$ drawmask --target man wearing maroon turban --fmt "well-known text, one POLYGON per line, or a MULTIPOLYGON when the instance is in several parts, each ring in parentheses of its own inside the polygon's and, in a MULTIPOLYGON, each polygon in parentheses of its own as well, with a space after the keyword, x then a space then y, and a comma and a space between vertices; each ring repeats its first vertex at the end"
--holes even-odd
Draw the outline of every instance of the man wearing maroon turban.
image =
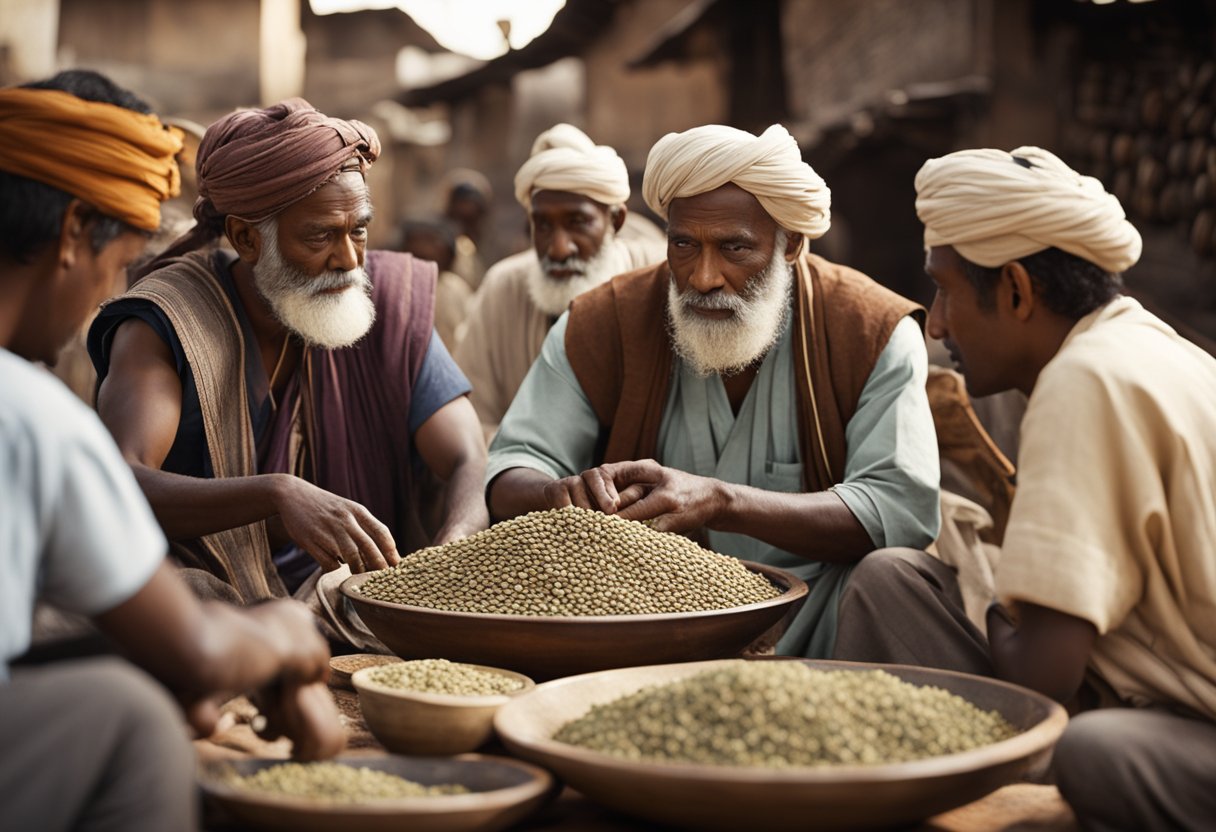
MULTIPOLYGON (((298 98, 271 107, 234 112, 209 127, 198 152, 197 226, 168 249, 128 293, 105 306, 89 333, 89 349, 99 376, 98 407, 197 588, 246 603, 294 593, 309 601, 317 576, 347 566, 355 572, 386 567, 419 546, 445 542, 485 528, 488 518, 483 496, 484 445, 465 381, 432 328, 436 265, 397 253, 364 250, 373 213, 364 173, 380 152, 379 140, 367 124, 326 117, 298 98), (437 496, 437 510, 429 531, 419 503, 437 496)), ((338 635, 359 640, 338 621, 338 635)))

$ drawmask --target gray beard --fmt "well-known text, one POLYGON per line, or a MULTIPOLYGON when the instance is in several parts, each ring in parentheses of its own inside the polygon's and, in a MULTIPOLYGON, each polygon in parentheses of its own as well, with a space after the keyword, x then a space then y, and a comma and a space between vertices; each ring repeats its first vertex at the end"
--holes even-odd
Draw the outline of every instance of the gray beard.
POLYGON ((614 276, 628 270, 629 265, 625 260, 624 253, 610 230, 596 254, 589 259, 571 258, 559 263, 547 257, 537 257, 538 269, 529 273, 528 284, 529 297, 538 309, 548 315, 557 316, 563 313, 575 297, 603 283, 614 276), (569 269, 582 272, 581 274, 563 279, 550 278, 548 274, 550 269, 569 269))
POLYGON ((327 349, 335 349, 353 345, 371 329, 375 319, 375 308, 371 298, 371 281, 361 266, 348 271, 328 271, 313 277, 287 262, 282 255, 277 240, 277 220, 273 218, 258 225, 263 241, 260 259, 252 268, 256 289, 281 324, 309 344, 327 349), (337 294, 324 294, 325 290, 337 289, 341 287, 351 287, 337 294))
POLYGON ((789 321, 793 280, 792 267, 784 258, 786 235, 779 231, 768 266, 749 279, 740 295, 728 295, 722 292, 705 296, 691 287, 680 293, 676 290, 674 278, 670 279, 668 290, 668 330, 675 353, 698 375, 704 377, 714 374, 733 375, 761 360, 778 340, 789 321), (726 319, 708 319, 697 314, 694 309, 730 309, 734 314, 726 319))

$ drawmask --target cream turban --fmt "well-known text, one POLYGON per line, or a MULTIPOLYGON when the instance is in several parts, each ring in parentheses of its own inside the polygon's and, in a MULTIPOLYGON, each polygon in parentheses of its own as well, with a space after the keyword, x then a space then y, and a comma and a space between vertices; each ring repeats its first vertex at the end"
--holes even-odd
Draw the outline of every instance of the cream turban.
POLYGON ((1140 235, 1128 221, 1117 198, 1106 192, 1099 180, 1077 173, 1050 152, 1036 147, 1022 147, 1010 152, 992 149, 963 150, 925 162, 915 178, 916 210, 925 227, 925 246, 952 245, 966 260, 991 269, 1055 246, 1113 273, 1121 272, 1138 262, 1142 244, 1140 235))
POLYGON ((782 125, 773 125, 758 137, 744 131, 720 125, 706 125, 680 133, 670 133, 658 141, 649 153, 643 183, 643 196, 648 206, 666 220, 671 200, 705 193, 732 182, 755 196, 765 210, 781 227, 813 239, 822 236, 830 226, 830 191, 822 178, 803 160, 797 142, 782 125))
POLYGON ((532 192, 542 189, 577 193, 607 206, 616 206, 626 202, 630 194, 628 172, 624 162, 611 147, 594 144, 590 138, 575 126, 562 123, 541 134, 534 142, 529 160, 520 168, 515 178, 515 197, 526 209, 530 208, 532 192))

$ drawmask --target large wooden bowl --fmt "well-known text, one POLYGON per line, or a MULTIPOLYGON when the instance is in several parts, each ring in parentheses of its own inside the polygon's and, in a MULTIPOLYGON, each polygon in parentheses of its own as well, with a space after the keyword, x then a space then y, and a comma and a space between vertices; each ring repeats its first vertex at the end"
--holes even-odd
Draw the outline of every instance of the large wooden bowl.
POLYGON ((912 684, 938 686, 965 698, 984 710, 998 710, 1020 733, 1009 739, 971 751, 904 763, 772 769, 631 761, 553 741, 550 736, 569 720, 582 716, 592 705, 606 702, 653 684, 671 682, 722 664, 705 662, 611 670, 546 683, 506 704, 495 717, 495 729, 510 752, 545 766, 574 789, 609 807, 641 818, 699 830, 847 830, 876 829, 909 824, 975 800, 1042 764, 1067 723, 1066 711, 1050 699, 1014 685, 960 673, 902 666, 803 660, 816 669, 884 670, 912 684))
POLYGON ((722 610, 673 614, 566 617, 520 616, 454 612, 368 599, 357 590, 373 573, 356 574, 345 580, 340 589, 369 629, 395 654, 405 659, 438 658, 511 669, 539 681, 612 668, 735 657, 754 640, 797 609, 807 594, 807 584, 795 576, 778 568, 742 561, 747 568, 766 577, 783 594, 760 602, 722 610))
POLYGON ((554 793, 553 777, 543 770, 523 762, 500 757, 468 754, 451 758, 416 758, 397 756, 361 757, 340 757, 335 761, 353 766, 379 769, 425 785, 463 783, 472 794, 387 799, 352 805, 334 804, 243 790, 223 781, 223 767, 231 767, 244 777, 266 767, 281 764, 285 760, 255 759, 212 763, 204 767, 198 778, 204 792, 237 821, 255 829, 294 832, 397 832, 406 828, 412 832, 490 832, 508 827, 530 814, 554 793))

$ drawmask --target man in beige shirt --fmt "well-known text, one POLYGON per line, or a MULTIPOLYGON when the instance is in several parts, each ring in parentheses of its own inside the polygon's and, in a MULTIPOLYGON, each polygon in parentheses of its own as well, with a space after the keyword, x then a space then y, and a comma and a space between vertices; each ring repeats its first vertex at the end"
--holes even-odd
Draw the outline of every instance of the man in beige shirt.
MULTIPOLYGON (((1080 710, 1108 705, 1073 718, 1055 754, 1059 788, 1088 829, 1208 829, 1216 816, 1216 360, 1121 293, 1119 273, 1137 262, 1141 240, 1116 201, 1096 180, 1077 174, 1048 152, 1028 147, 1011 152, 972 149, 927 162, 916 178, 918 214, 926 226, 927 271, 937 287, 927 332, 944 341, 976 397, 1015 387, 1030 396, 1021 431, 1017 487, 995 577, 997 597, 987 616, 991 667, 997 676, 1043 692, 1080 710)), ((961 643, 964 668, 973 642, 939 612, 869 621, 874 631, 890 631, 886 643, 961 643)), ((908 660, 896 645, 869 657, 889 661, 908 660)), ((896 593, 917 583, 906 571, 903 581, 889 580, 886 591, 896 593)), ((888 560, 888 579, 900 571, 888 560)), ((882 590, 869 603, 882 605, 882 590)))
POLYGON ((569 124, 559 124, 537 137, 531 155, 516 175, 516 196, 529 215, 533 248, 510 256, 491 267, 475 297, 454 356, 474 388, 471 397, 488 437, 492 436, 537 355, 552 324, 576 296, 610 278, 662 260, 666 253, 666 236, 649 221, 628 213, 624 204, 630 195, 627 167, 611 147, 595 145, 584 133, 569 124))

